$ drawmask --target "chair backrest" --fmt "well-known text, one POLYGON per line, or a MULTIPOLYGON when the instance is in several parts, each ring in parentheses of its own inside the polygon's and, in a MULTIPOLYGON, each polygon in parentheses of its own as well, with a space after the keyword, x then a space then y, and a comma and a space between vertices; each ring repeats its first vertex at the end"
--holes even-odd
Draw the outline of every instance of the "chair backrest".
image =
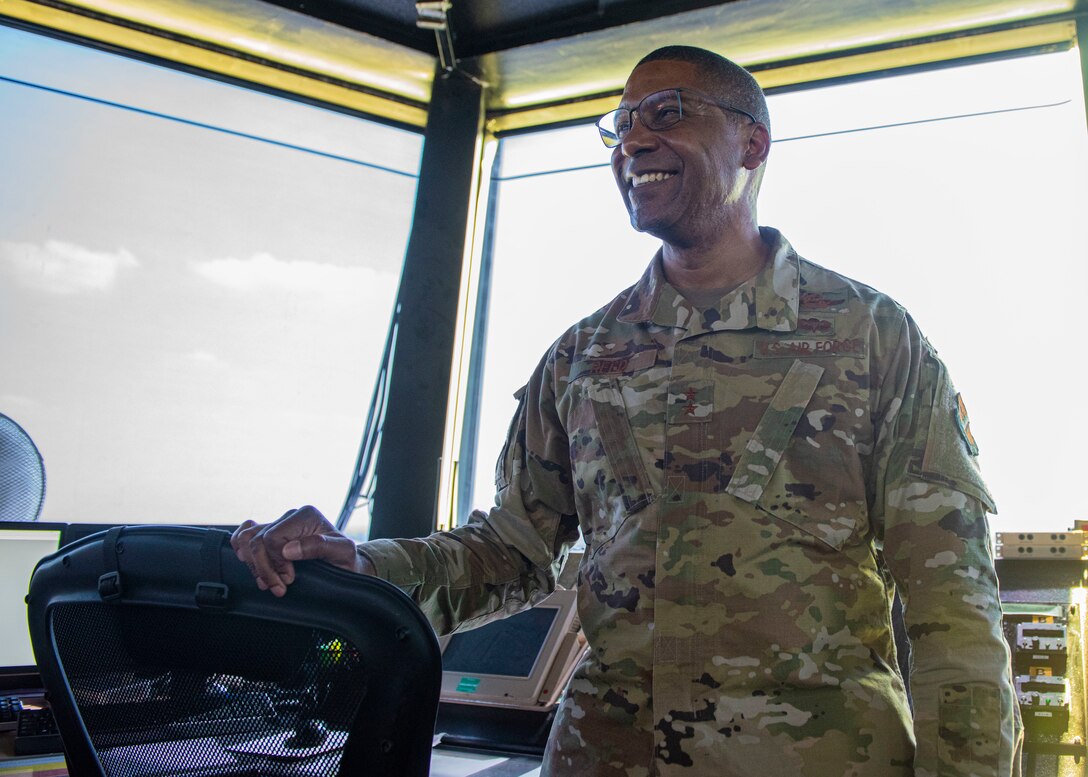
POLYGON ((151 526, 118 528, 80 540, 43 560, 34 571, 28 598, 28 617, 36 658, 64 742, 71 774, 108 776, 345 775, 364 777, 427 776, 440 687, 441 658, 435 634, 414 603, 402 591, 383 581, 349 573, 320 562, 301 564, 297 580, 281 600, 259 590, 230 547, 227 533, 213 529, 151 526))
POLYGON ((4 414, 0 414, 0 521, 36 521, 40 515, 44 501, 46 486, 44 463, 39 451, 30 437, 20 425, 4 414))

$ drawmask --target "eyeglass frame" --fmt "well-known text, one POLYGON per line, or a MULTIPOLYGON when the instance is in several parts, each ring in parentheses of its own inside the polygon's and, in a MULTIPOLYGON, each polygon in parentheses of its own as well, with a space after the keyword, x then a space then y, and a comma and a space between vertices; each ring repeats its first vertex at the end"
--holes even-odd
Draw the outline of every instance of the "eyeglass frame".
POLYGON ((624 108, 620 107, 608 112, 600 117, 595 124, 597 128, 603 144, 609 149, 614 149, 620 146, 626 136, 634 126, 634 117, 637 112, 644 127, 654 132, 660 132, 670 129, 680 123, 685 117, 681 92, 687 92, 721 109, 745 116, 753 123, 760 123, 758 119, 750 113, 733 105, 723 102, 696 90, 680 87, 675 87, 656 91, 646 96, 633 108, 624 108), (640 110, 645 101, 660 94, 674 91, 677 95, 677 106, 679 110, 679 114, 676 120, 662 127, 653 127, 644 120, 640 110), (626 111, 630 120, 630 126, 622 138, 615 132, 606 129, 602 124, 605 120, 626 111))

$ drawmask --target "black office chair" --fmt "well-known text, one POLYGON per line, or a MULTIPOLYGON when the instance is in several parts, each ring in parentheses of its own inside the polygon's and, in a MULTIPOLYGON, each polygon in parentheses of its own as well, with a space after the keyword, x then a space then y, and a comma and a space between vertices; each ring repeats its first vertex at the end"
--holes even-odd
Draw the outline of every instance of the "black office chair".
POLYGON ((21 426, 8 416, 0 413, 0 521, 36 521, 40 515, 44 501, 46 485, 45 471, 42 456, 30 437, 21 426))
POLYGON ((423 777, 427 775, 441 680, 441 659, 435 634, 414 603, 397 588, 381 580, 352 574, 320 562, 301 563, 298 578, 281 600, 258 590, 245 566, 235 559, 226 531, 146 525, 114 529, 85 538, 44 559, 34 571, 28 598, 28 615, 36 659, 64 742, 71 775, 193 777, 327 775, 362 777, 423 777))

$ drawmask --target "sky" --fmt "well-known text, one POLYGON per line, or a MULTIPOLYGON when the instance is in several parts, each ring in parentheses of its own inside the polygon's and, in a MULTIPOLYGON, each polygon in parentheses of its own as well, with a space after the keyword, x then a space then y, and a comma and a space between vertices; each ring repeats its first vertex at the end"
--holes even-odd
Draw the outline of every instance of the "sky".
POLYGON ((29 432, 45 458, 48 488, 42 520, 70 522, 237 522, 275 519, 287 508, 311 502, 335 516, 347 492, 397 288, 411 217, 421 143, 418 135, 0 26, 0 260, 0 408, 29 432))

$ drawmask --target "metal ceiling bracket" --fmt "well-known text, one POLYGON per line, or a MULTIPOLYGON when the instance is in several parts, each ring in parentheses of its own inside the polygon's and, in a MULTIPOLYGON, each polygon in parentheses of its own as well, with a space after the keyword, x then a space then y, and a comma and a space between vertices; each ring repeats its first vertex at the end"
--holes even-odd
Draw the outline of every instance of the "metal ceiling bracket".
POLYGON ((415 4, 417 17, 416 24, 417 28, 434 30, 440 65, 444 71, 449 72, 456 68, 457 61, 453 47, 452 35, 449 27, 448 12, 453 4, 448 0, 423 0, 415 4))

